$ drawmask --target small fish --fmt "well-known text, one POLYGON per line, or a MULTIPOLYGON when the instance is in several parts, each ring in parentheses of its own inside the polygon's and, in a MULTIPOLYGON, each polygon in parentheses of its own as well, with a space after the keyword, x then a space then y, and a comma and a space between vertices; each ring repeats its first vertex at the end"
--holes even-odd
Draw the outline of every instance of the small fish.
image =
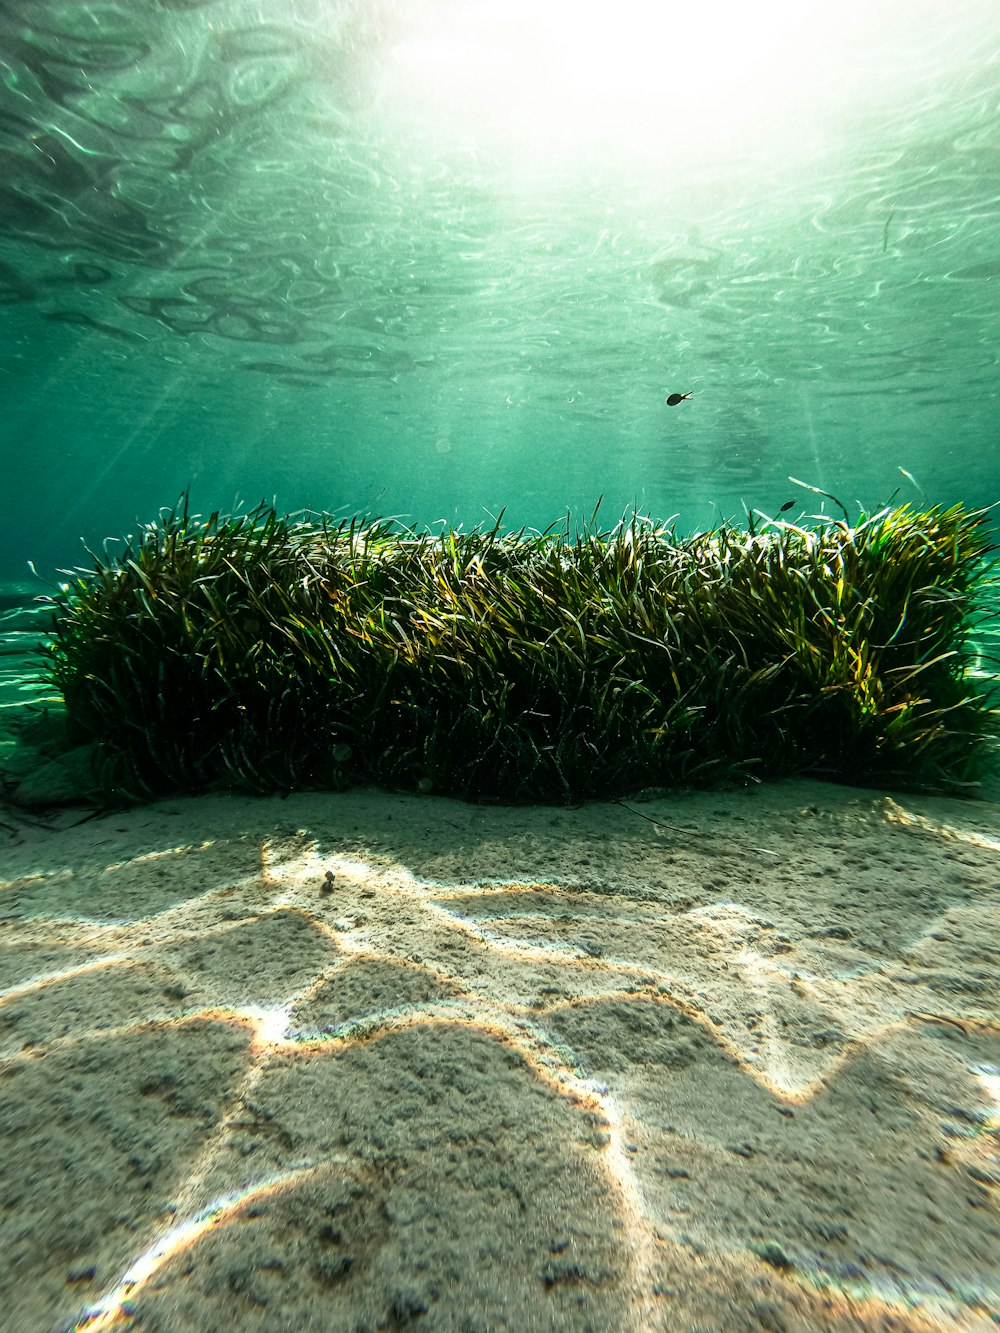
POLYGON ((783 513, 788 511, 794 507, 795 501, 788 501, 779 508, 779 513, 783 513))
POLYGON ((665 400, 667 405, 673 407, 677 405, 682 401, 691 398, 693 394, 689 393, 671 393, 665 400))

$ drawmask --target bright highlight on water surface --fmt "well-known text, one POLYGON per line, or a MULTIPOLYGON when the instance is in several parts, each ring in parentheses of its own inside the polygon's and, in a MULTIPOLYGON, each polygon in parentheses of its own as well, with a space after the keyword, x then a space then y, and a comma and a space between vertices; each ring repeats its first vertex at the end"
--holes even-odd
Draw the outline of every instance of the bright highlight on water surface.
POLYGON ((765 0, 755 5, 736 5, 727 0, 682 4, 629 0, 613 5, 557 0, 539 4, 524 0, 471 0, 438 11, 433 5, 415 6, 409 15, 406 37, 391 48, 388 81, 403 80, 402 98, 466 119, 469 134, 484 125, 537 145, 554 139, 563 151, 586 152, 588 145, 614 137, 622 153, 652 150, 684 167, 697 155, 729 148, 765 134, 788 150, 797 133, 831 122, 853 102, 861 106, 921 83, 931 69, 961 52, 984 12, 973 5, 941 25, 940 7, 925 0, 850 0, 842 5, 802 0, 765 0))

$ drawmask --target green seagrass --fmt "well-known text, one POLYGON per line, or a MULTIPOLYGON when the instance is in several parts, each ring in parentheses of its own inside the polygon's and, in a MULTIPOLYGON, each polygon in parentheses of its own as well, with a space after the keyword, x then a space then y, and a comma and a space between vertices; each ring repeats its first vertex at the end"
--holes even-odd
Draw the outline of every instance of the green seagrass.
POLYGON ((729 526, 691 537, 633 515, 609 530, 504 533, 499 527, 423 535, 387 522, 282 519, 266 505, 239 517, 193 517, 185 501, 87 571, 77 571, 56 605, 55 635, 46 670, 64 697, 75 740, 99 742, 105 789, 118 800, 223 787, 265 791, 344 787, 355 781, 503 803, 614 797, 646 787, 797 774, 958 792, 971 791, 982 770, 991 699, 971 679, 969 634, 979 593, 991 582, 984 510, 888 508, 850 524, 817 515, 811 526, 773 521, 756 533, 729 526))

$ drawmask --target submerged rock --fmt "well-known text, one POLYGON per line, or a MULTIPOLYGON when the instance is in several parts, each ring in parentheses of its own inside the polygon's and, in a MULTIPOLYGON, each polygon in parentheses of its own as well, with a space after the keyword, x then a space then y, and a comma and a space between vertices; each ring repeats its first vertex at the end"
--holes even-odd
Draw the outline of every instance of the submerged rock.
MULTIPOLYGON (((33 765, 8 794, 8 800, 17 805, 27 807, 42 807, 69 804, 95 797, 99 792, 99 785, 94 772, 94 759, 98 744, 91 743, 70 750, 54 758, 46 758, 36 751, 37 765, 33 765)), ((27 754, 27 747, 22 747, 18 755, 19 767, 22 755, 27 754)))

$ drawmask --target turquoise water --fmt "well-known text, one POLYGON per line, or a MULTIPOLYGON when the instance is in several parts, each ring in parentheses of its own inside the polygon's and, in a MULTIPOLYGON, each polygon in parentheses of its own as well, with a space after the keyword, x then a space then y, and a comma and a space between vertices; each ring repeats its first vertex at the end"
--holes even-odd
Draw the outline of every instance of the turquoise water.
POLYGON ((871 508, 889 498, 990 503, 999 496, 997 360, 1000 347, 1000 9, 993 0, 928 3, 766 4, 737 20, 732 6, 364 0, 128 0, 128 4, 12 0, 0 7, 0 415, 5 493, 0 579, 81 560, 80 543, 131 530, 188 487, 199 511, 274 499, 280 508, 399 514, 416 523, 475 523, 505 507, 509 523, 544 525, 568 510, 589 514, 601 494, 609 520, 630 506, 698 528, 747 506, 771 512, 800 493, 789 475, 871 508), (669 408, 668 393, 694 395, 669 408))

